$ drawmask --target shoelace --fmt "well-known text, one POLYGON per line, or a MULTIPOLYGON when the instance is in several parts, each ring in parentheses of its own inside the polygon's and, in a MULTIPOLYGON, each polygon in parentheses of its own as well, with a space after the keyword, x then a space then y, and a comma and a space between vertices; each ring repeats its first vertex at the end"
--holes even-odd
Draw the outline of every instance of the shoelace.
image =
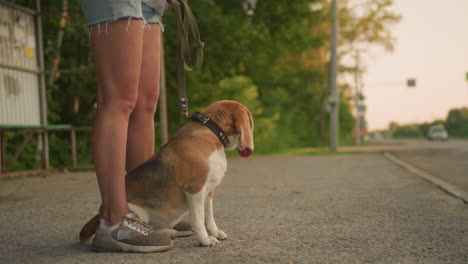
POLYGON ((148 234, 153 232, 154 230, 155 229, 144 222, 140 219, 136 217, 126 217, 126 221, 123 223, 132 229, 144 235, 148 235, 148 234))

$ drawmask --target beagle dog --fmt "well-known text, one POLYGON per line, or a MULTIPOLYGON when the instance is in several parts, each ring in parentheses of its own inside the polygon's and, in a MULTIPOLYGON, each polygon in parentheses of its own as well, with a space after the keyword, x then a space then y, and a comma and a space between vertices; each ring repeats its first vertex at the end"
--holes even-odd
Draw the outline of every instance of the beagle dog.
MULTIPOLYGON (((215 222, 213 214, 213 202, 215 189, 221 183, 227 168, 225 150, 238 150, 241 157, 248 157, 254 149, 253 132, 254 125, 252 116, 246 107, 235 101, 224 100, 213 104, 207 107, 204 112, 192 115, 191 121, 179 130, 175 137, 162 147, 156 155, 126 175, 126 189, 129 208, 158 231, 172 228, 189 212, 192 228, 201 246, 212 246, 227 238, 227 234, 218 228, 215 222)), ((83 227, 80 233, 80 238, 82 242, 89 240, 94 234, 100 218, 96 216, 83 227)))

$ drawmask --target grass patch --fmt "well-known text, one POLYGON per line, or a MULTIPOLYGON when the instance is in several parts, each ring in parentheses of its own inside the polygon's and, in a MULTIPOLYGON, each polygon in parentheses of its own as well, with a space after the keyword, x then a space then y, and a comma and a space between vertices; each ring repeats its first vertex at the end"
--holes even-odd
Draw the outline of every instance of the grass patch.
MULTIPOLYGON (((253 155, 256 156, 309 156, 330 155, 344 155, 355 154, 359 154, 362 152, 348 151, 343 151, 331 152, 326 148, 295 148, 293 149, 285 150, 283 151, 263 153, 257 153, 256 155, 255 150, 253 155)), ((230 151, 226 152, 226 157, 239 157, 237 151, 230 151)))
POLYGON ((374 142, 364 141, 365 142, 361 142, 361 146, 378 146, 379 144, 374 142))
MULTIPOLYGON (((343 155, 360 154, 366 152, 358 151, 344 151, 330 152, 328 147, 301 147, 296 148, 292 148, 283 150, 269 151, 254 151, 253 154, 255 156, 305 156, 326 155, 343 155)), ((238 151, 226 151, 226 157, 239 157, 238 151)), ((362 142, 360 146, 379 146, 379 144, 372 142, 362 142)), ((341 147, 347 147, 349 145, 340 146, 341 147)), ((382 154, 386 151, 380 151, 382 154)))
POLYGON ((358 154, 361 152, 345 151, 330 152, 328 148, 295 148, 297 149, 292 149, 274 153, 267 154, 269 155, 290 156, 306 156, 325 155, 341 155, 354 154, 358 154))

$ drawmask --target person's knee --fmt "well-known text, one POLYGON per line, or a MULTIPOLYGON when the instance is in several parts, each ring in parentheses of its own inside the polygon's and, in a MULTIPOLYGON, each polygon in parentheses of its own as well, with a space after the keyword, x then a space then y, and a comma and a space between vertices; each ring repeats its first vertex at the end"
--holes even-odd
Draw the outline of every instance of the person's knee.
POLYGON ((97 106, 98 110, 111 111, 117 114, 128 116, 133 112, 136 106, 137 100, 137 94, 125 94, 127 95, 113 96, 108 98, 102 97, 98 97, 97 106))
POLYGON ((146 114, 153 114, 156 112, 157 104, 159 97, 159 87, 154 87, 154 89, 150 89, 144 93, 143 93, 139 95, 135 109, 136 112, 140 112, 146 114))

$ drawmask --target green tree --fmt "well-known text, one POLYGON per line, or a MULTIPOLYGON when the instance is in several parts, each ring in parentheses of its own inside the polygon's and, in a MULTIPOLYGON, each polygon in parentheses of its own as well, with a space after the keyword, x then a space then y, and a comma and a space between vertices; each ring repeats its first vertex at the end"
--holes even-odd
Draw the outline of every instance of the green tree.
MULTIPOLYGON (((325 0, 294 0, 288 1, 258 0, 228 0, 224 1, 200 0, 191 2, 205 45, 205 59, 201 71, 187 74, 187 85, 190 111, 199 110, 216 101, 226 99, 235 99, 247 105, 255 117, 255 137, 257 153, 272 152, 287 148, 326 145, 328 120, 326 108, 328 93, 328 60, 327 53, 329 45, 329 3, 325 0)), ((71 124, 75 126, 89 126, 93 124, 95 111, 96 81, 89 46, 88 31, 77 1, 68 1, 68 14, 65 26, 61 29, 60 24, 64 1, 42 1, 42 6, 46 70, 53 69, 57 65, 59 70, 72 70, 73 74, 63 72, 54 76, 53 81, 47 87, 49 122, 71 124), (62 45, 57 36, 62 29, 64 34, 62 45)), ((340 56, 344 56, 350 43, 366 43, 370 45, 380 45, 393 41, 389 29, 396 17, 389 10, 393 1, 371 0, 366 8, 369 12, 355 12, 348 2, 340 2, 341 29, 340 56)), ((168 11, 164 17, 165 31, 165 55, 168 96, 168 116, 171 136, 186 122, 179 112, 177 96, 175 54, 175 15, 168 11)), ((68 134, 56 134, 51 137, 51 160, 54 167, 69 166, 70 160, 66 154, 69 150, 68 134)), ((343 140, 351 136, 352 118, 347 86, 344 82, 340 102, 340 129, 343 140)), ((82 134, 78 139, 78 146, 83 163, 91 164, 90 134, 82 134)), ((32 0, 9 0, 18 4, 33 6, 32 0)), ((33 165, 23 163, 25 168, 33 165)))
POLYGON ((449 136, 462 137, 468 137, 468 108, 461 108, 459 109, 451 109, 449 112, 447 117, 445 121, 445 126, 447 129, 449 136))

